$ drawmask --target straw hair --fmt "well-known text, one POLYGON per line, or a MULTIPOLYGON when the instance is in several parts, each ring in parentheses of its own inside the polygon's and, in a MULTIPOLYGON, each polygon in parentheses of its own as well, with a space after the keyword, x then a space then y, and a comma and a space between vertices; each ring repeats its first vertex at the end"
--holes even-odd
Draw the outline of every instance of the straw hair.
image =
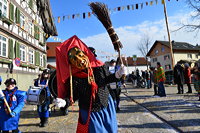
POLYGON ((96 2, 91 2, 89 5, 94 14, 103 25, 106 29, 114 46, 114 49, 117 51, 119 51, 123 46, 120 41, 117 34, 116 33, 112 25, 111 19, 110 18, 109 11, 107 7, 104 3, 96 2))
MULTIPOLYGON (((72 78, 72 74, 71 65, 69 65, 70 79, 70 95, 71 99, 70 100, 73 100, 73 89, 72 78)), ((72 102, 74 101, 70 101, 72 102)))

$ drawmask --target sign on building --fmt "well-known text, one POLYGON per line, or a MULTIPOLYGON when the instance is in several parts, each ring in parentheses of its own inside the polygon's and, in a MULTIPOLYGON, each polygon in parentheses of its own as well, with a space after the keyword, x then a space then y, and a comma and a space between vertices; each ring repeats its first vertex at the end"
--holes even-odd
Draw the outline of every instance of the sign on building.
POLYGON ((133 55, 133 61, 136 61, 137 59, 137 55, 133 55))

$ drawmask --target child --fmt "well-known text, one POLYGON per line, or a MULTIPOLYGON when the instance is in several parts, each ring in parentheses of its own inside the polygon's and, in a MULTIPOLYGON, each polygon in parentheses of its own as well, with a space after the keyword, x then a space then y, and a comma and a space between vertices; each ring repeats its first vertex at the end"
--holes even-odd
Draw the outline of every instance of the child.
POLYGON ((45 69, 42 74, 40 78, 39 79, 35 81, 34 85, 37 86, 44 87, 44 88, 46 92, 46 97, 45 101, 42 105, 38 105, 37 108, 40 119, 40 123, 39 126, 42 127, 46 127, 48 123, 49 113, 50 98, 51 94, 48 87, 48 82, 50 75, 50 71, 49 69, 45 69))
POLYGON ((12 133, 20 133, 18 126, 20 114, 21 111, 24 106, 25 101, 26 97, 26 92, 24 91, 20 91, 16 85, 16 83, 15 79, 11 78, 10 78, 6 80, 4 84, 6 85, 6 89, 4 90, 3 91, 4 97, 1 97, 0 100, 0 129, 2 132, 3 133, 9 133, 9 130, 12 130, 12 133), (4 102, 3 98, 5 98, 8 104, 11 111, 11 113, 9 113, 8 108, 7 108, 5 103, 4 102))

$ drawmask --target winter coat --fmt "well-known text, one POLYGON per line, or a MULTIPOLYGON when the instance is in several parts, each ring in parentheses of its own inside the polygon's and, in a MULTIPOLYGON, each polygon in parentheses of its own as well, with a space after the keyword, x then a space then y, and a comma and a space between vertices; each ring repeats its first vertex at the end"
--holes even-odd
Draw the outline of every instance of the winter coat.
POLYGON ((189 67, 187 68, 185 68, 184 77, 185 75, 185 82, 186 84, 191 83, 191 71, 189 67))
POLYGON ((177 84, 184 84, 185 83, 184 80, 184 69, 180 64, 176 64, 178 65, 175 65, 174 70, 174 83, 177 84))
POLYGON ((18 128, 19 119, 20 117, 20 113, 22 109, 24 106, 26 98, 26 93, 25 91, 21 91, 16 87, 12 90, 3 90, 3 92, 7 101, 10 106, 11 111, 16 113, 17 114, 13 117, 11 117, 11 115, 7 113, 6 114, 4 102, 2 99, 0 102, 0 130, 6 131, 10 130, 14 130, 18 128))

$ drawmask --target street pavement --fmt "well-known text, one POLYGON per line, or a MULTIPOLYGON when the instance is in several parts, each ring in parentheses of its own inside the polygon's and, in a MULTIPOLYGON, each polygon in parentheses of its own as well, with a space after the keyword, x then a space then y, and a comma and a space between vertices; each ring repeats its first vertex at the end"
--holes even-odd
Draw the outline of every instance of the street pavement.
MULTIPOLYGON (((154 97, 153 94, 154 94, 153 89, 139 88, 135 88, 128 82, 126 87, 129 93, 126 93, 125 89, 122 89, 120 107, 121 111, 117 113, 118 125, 118 132, 121 133, 174 133, 179 132, 196 133, 200 132, 200 108, 198 98, 196 93, 194 89, 192 94, 176 94, 177 92, 176 86, 166 86, 166 91, 167 97, 154 97)), ((74 106, 69 108, 69 113, 67 116, 63 116, 61 112, 57 108, 55 111, 51 110, 51 116, 49 119, 49 123, 47 127, 41 128, 38 126, 39 120, 36 109, 36 106, 30 105, 26 105, 21 114, 19 128, 22 132, 27 133, 75 133, 77 124, 78 116, 78 107, 76 102, 74 106)), ((185 85, 185 92, 187 91, 187 87, 185 85)))

